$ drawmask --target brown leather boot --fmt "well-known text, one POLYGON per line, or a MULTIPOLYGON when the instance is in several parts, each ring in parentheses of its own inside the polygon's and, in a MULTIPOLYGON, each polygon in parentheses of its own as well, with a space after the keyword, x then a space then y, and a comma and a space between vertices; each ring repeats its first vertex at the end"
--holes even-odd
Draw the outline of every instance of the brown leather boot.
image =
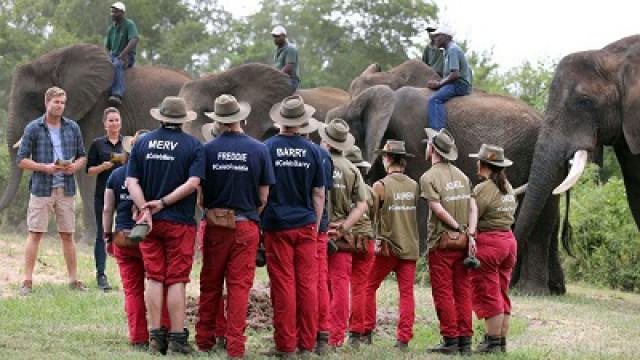
POLYGON ((429 348, 429 352, 444 354, 449 355, 457 355, 459 351, 459 343, 457 337, 442 337, 441 343, 430 349, 429 348))
POLYGON ((471 355, 472 336, 459 336, 458 339, 459 353, 462 355, 471 355))
POLYGON ((476 352, 481 353, 496 353, 501 352, 501 342, 500 337, 496 337, 487 335, 485 335, 483 342, 480 343, 476 349, 476 352))

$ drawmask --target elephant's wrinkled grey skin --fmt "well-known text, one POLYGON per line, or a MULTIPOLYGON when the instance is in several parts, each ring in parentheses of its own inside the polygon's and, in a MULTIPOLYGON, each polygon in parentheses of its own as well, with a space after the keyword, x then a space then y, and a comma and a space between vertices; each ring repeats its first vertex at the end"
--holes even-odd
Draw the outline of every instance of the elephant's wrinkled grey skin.
POLYGON ((350 86, 349 93, 353 98, 366 89, 376 85, 386 85, 395 90, 405 86, 426 87, 428 80, 437 80, 442 78, 431 67, 418 60, 408 60, 386 72, 381 72, 379 64, 373 64, 368 67, 357 77, 352 82, 350 86))
MULTIPOLYGON (((9 121, 7 129, 7 139, 11 161, 11 171, 10 180, 0 201, 0 210, 10 205, 17 191, 22 172, 15 164, 16 149, 12 147, 22 136, 26 124, 44 113, 44 93, 50 86, 59 86, 67 92, 67 102, 64 116, 78 121, 87 152, 92 140, 104 134, 102 119, 103 110, 107 107, 108 92, 112 82, 114 69, 103 48, 95 45, 81 44, 55 50, 43 55, 35 60, 19 67, 14 74, 9 101, 9 121)), ((165 96, 176 95, 182 86, 189 78, 185 73, 160 66, 136 66, 126 71, 126 92, 120 109, 122 114, 122 134, 130 135, 140 128, 152 129, 158 127, 158 123, 149 116, 149 109, 157 106, 165 96)), ((92 203, 95 182, 95 178, 88 177, 83 170, 76 172, 80 194, 84 202, 83 211, 86 239, 93 239, 95 235, 95 222, 92 203)))
MULTIPOLYGON (((454 98, 447 104, 448 112, 448 128, 455 137, 460 155, 456 163, 473 182, 477 184, 476 160, 469 158, 468 154, 477 151, 482 143, 496 144, 504 147, 506 156, 514 160, 515 164, 506 171, 512 186, 517 187, 525 183, 529 177, 529 169, 532 162, 535 144, 542 122, 541 115, 524 103, 511 97, 475 92, 470 96, 454 98)), ((327 120, 337 117, 342 117, 348 122, 359 146, 365 150, 363 155, 374 164, 369 174, 370 182, 385 176, 380 159, 372 155, 371 149, 379 148, 389 138, 405 140, 407 151, 417 156, 408 160, 407 174, 417 181, 430 165, 424 158, 425 146, 422 142, 426 137, 423 129, 426 125, 427 111, 427 101, 433 92, 426 88, 404 87, 394 91, 386 86, 378 85, 365 90, 348 104, 334 109, 327 114, 327 120), (373 104, 383 104, 378 109, 392 109, 390 115, 373 118, 378 110, 372 112, 373 104)), ((549 253, 550 260, 544 259, 545 269, 539 269, 546 273, 553 272, 553 287, 564 292, 564 280, 559 261, 557 241, 551 241, 557 234, 559 215, 558 199, 554 196, 540 206, 546 207, 535 234, 536 238, 551 243, 549 253)), ((418 208, 419 221, 422 238, 426 232, 427 206, 423 201, 418 208)))
POLYGON ((322 122, 324 122, 328 111, 336 107, 347 103, 350 99, 350 94, 341 89, 326 87, 318 87, 320 88, 299 89, 296 93, 303 97, 304 101, 315 108, 314 118, 322 122))
POLYGON ((640 34, 618 40, 602 49, 573 53, 563 58, 557 66, 551 85, 544 121, 536 147, 526 194, 520 210, 523 221, 518 221, 515 232, 520 248, 524 246, 527 250, 519 258, 520 269, 514 274, 520 278, 518 285, 524 292, 539 292, 551 280, 538 269, 545 266, 543 254, 549 252, 549 243, 538 243, 533 235, 545 202, 551 195, 553 190, 562 180, 568 167, 567 163, 576 151, 584 150, 597 153, 603 145, 613 146, 622 170, 629 204, 636 224, 640 226, 640 34))

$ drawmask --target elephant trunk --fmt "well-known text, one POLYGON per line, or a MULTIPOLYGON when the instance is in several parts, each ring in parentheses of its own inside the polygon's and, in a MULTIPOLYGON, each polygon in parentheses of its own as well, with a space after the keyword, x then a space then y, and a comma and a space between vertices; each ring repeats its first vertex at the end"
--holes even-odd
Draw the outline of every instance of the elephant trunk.
POLYGON ((18 149, 13 146, 21 139, 22 132, 21 131, 25 126, 19 127, 16 122, 17 116, 15 109, 15 104, 12 100, 9 105, 9 113, 7 131, 7 143, 9 155, 9 161, 11 170, 8 179, 8 185, 7 183, 1 199, 0 197, 0 210, 7 208, 13 201, 17 192, 22 176, 22 169, 19 168, 16 163, 16 158, 18 149))

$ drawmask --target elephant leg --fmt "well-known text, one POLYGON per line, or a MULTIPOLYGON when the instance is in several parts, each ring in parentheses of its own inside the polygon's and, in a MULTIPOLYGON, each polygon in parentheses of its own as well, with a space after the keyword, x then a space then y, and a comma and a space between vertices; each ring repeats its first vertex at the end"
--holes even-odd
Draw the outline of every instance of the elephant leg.
POLYGON ((76 241, 81 241, 88 243, 93 243, 95 240, 96 226, 93 202, 93 198, 95 189, 95 179, 89 176, 83 171, 79 171, 76 175, 76 179, 80 196, 82 201, 82 218, 84 226, 84 232, 81 234, 76 234, 76 241))
MULTIPOLYGON (((565 278, 561 263, 560 257, 558 236, 560 225, 560 218, 559 213, 554 214, 555 219, 555 225, 549 235, 549 243, 550 247, 549 254, 549 279, 548 284, 551 294, 556 295, 562 295, 566 293, 565 278)), ((558 197, 553 197, 549 199, 552 201, 559 202, 558 197)), ((545 214, 545 216, 550 216, 553 214, 545 214)))
POLYGON ((637 226, 640 230, 640 155, 633 155, 630 151, 627 143, 623 141, 614 147, 615 153, 621 167, 623 177, 627 196, 628 203, 637 226))

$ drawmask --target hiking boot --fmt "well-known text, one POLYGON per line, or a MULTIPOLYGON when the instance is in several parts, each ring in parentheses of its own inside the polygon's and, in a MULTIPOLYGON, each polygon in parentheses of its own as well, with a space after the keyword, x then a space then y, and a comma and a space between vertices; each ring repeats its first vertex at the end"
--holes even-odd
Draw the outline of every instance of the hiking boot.
POLYGON ((83 292, 87 291, 87 289, 85 285, 80 280, 76 280, 68 284, 71 290, 73 290, 83 292))
POLYGON ((149 352, 153 354, 158 354, 166 355, 168 347, 167 330, 165 327, 163 327, 156 329, 151 329, 150 333, 149 352))
POLYGON ((276 349, 274 349, 269 351, 263 352, 260 355, 267 357, 288 358, 295 358, 296 356, 296 352, 283 352, 276 349))
POLYGON ((360 344, 363 345, 372 345, 372 333, 370 330, 369 332, 365 332, 365 333, 360 335, 360 344))
POLYGON ((408 343, 406 343, 400 340, 397 340, 394 346, 394 348, 395 348, 403 352, 407 352, 409 350, 408 345, 408 343))
POLYGON ((107 276, 104 274, 99 274, 101 275, 97 275, 96 279, 98 288, 106 292, 112 290, 112 288, 108 281, 107 276))
POLYGON ((32 286, 32 280, 24 280, 20 288, 19 293, 20 296, 26 296, 30 295, 33 291, 32 286))
POLYGON ((439 344, 433 348, 429 349, 429 352, 438 353, 449 355, 453 355, 458 354, 459 350, 459 345, 457 337, 443 337, 440 344, 439 344))
POLYGON ((501 352, 506 353, 507 351, 507 344, 506 337, 500 337, 501 352))
POLYGON ((485 335, 484 340, 480 343, 476 349, 476 352, 481 353, 496 353, 501 352, 501 342, 500 337, 496 337, 487 335, 485 335))
POLYGON ((330 351, 328 342, 329 338, 329 333, 324 331, 321 331, 317 333, 315 352, 315 353, 320 356, 325 355, 330 351))
POLYGON ((193 354, 194 350, 188 341, 189 334, 188 331, 184 331, 180 332, 169 332, 168 337, 168 348, 167 355, 188 355, 193 354))
POLYGON ((108 100, 109 104, 114 107, 119 107, 121 104, 122 106, 122 101, 121 97, 117 96, 113 95, 115 96, 110 96, 108 100))
POLYGON ((226 338, 223 336, 216 336, 216 341, 215 345, 212 350, 212 351, 217 352, 223 352, 226 348, 226 338))
POLYGON ((458 339, 459 353, 462 355, 471 355, 472 336, 459 336, 458 339))
POLYGON ((357 349, 359 348, 362 341, 361 336, 363 336, 359 333, 355 332, 350 332, 349 335, 349 344, 352 348, 357 349))

